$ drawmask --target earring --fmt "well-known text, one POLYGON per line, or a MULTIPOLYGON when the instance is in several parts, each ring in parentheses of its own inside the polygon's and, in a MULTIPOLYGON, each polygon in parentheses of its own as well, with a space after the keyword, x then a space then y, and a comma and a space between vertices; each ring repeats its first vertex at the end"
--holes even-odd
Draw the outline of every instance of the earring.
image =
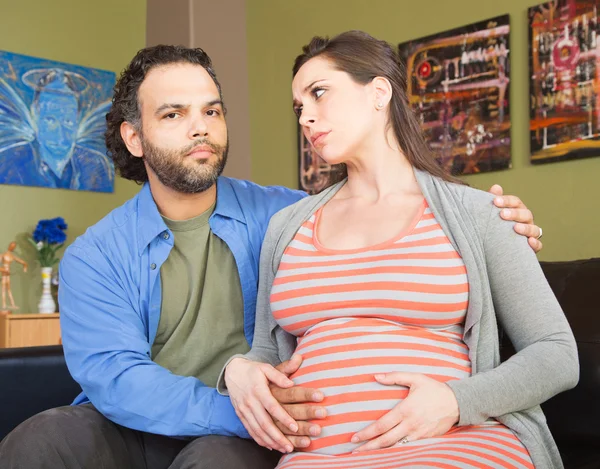
POLYGON ((377 105, 378 108, 380 109, 384 107, 384 104, 381 102, 380 101, 377 105))

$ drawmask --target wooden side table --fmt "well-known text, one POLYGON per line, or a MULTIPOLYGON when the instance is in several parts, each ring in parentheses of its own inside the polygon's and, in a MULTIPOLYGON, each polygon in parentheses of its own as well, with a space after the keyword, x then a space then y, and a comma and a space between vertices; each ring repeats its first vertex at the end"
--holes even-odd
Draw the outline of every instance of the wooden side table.
POLYGON ((57 345, 61 343, 61 337, 59 317, 59 313, 47 314, 17 314, 0 312, 0 348, 22 347, 48 345, 57 345))

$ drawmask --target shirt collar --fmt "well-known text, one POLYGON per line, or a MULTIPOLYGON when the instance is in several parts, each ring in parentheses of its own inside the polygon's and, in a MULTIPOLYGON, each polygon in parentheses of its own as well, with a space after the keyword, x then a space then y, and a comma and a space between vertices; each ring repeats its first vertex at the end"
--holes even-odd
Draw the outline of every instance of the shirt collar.
MULTIPOLYGON (((158 210, 158 208, 152 196, 149 183, 146 182, 138 195, 138 215, 139 219, 138 228, 139 250, 140 255, 154 239, 168 229, 158 210)), ((211 219, 216 216, 220 216, 233 219, 246 224, 246 219, 242 210, 241 206, 229 179, 225 177, 219 177, 217 181, 217 201, 215 209, 211 219)))
POLYGON ((247 224, 246 219, 243 211, 230 179, 226 177, 219 177, 217 181, 217 202, 213 216, 217 215, 237 220, 242 223, 247 224))
POLYGON ((137 207, 139 220, 138 225, 139 255, 141 255, 146 248, 156 237, 167 229, 167 227, 160 214, 151 192, 149 183, 146 182, 138 195, 138 200, 137 207))

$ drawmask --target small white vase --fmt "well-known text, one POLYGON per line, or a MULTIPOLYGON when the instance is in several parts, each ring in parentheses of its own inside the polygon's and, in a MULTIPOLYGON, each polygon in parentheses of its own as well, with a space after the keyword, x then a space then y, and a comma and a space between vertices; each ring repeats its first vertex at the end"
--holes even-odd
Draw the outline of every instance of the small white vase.
POLYGON ((51 287, 52 267, 41 267, 42 285, 43 285, 42 294, 40 300, 38 304, 38 309, 39 313, 56 313, 56 305, 52 296, 51 291, 51 287))

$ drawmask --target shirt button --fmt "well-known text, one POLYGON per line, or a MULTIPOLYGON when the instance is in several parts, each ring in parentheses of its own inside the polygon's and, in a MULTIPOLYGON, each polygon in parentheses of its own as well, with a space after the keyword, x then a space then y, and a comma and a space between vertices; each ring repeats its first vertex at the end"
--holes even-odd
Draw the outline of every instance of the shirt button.
POLYGON ((156 269, 156 264, 154 263, 153 262, 150 266, 151 269, 154 270, 156 269))
POLYGON ((163 235, 163 239, 165 239, 165 240, 169 239, 170 236, 168 232, 164 232, 163 235))

